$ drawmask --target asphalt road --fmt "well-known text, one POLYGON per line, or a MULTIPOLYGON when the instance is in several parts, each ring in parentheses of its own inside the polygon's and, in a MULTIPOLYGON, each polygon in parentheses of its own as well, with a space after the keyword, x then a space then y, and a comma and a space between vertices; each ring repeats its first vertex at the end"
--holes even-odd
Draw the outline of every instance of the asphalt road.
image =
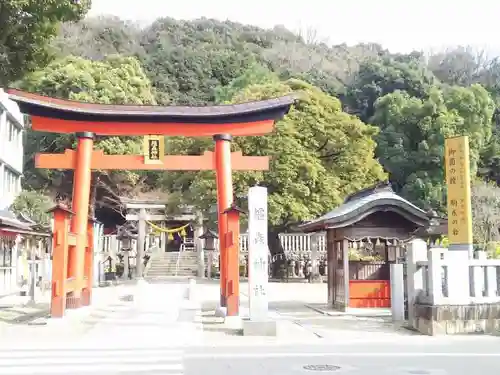
POLYGON ((452 341, 448 339, 428 340, 414 340, 410 343, 361 343, 335 346, 325 345, 279 347, 261 347, 205 348, 190 348, 184 354, 184 374, 189 375, 216 374, 221 375, 237 374, 242 375, 322 374, 346 373, 357 375, 383 375, 387 374, 442 375, 448 374, 459 375, 470 375, 474 374, 491 375, 500 373, 500 338, 481 337, 476 339, 459 338, 452 341))

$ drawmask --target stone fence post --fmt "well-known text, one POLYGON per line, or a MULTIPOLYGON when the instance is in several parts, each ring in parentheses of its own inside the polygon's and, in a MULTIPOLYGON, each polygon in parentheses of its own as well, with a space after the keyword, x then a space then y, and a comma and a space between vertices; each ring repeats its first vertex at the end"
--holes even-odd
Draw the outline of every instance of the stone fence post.
POLYGON ((408 319, 411 326, 416 328, 416 323, 415 304, 418 297, 422 292, 424 288, 423 268, 417 266, 417 262, 427 260, 427 243, 421 239, 415 239, 409 242, 407 250, 407 288, 408 310, 408 319))

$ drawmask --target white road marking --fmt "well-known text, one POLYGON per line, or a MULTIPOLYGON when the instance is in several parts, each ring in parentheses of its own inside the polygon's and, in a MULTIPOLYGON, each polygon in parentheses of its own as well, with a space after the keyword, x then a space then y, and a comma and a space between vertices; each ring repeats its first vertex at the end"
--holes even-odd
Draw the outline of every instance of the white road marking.
POLYGON ((112 373, 124 371, 138 374, 156 371, 166 375, 183 375, 183 352, 179 350, 135 350, 131 349, 125 350, 92 350, 70 349, 62 348, 58 350, 0 350, 0 374, 10 375, 27 374, 83 374, 92 373, 96 374, 107 373, 112 373))

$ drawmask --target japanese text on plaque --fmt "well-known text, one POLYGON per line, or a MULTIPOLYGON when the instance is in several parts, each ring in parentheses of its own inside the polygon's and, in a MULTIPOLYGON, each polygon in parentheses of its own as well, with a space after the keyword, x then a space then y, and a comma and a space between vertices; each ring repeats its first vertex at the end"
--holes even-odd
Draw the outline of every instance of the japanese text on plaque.
POLYGON ((152 160, 158 160, 160 159, 159 154, 159 147, 160 147, 158 139, 149 139, 148 142, 149 143, 148 145, 149 159, 152 160))
POLYGON ((164 140, 163 136, 153 135, 149 135, 144 137, 144 155, 145 163, 154 164, 161 163, 164 155, 164 140))

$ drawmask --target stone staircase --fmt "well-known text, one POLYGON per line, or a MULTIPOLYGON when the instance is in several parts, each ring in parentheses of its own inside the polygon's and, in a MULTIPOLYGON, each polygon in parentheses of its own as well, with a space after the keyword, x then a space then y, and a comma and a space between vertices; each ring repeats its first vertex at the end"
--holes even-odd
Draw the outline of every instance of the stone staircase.
POLYGON ((150 258, 150 263, 145 272, 145 277, 147 278, 156 279, 164 277, 184 277, 195 276, 197 275, 198 261, 197 251, 183 251, 181 252, 164 252, 156 254, 150 258))

